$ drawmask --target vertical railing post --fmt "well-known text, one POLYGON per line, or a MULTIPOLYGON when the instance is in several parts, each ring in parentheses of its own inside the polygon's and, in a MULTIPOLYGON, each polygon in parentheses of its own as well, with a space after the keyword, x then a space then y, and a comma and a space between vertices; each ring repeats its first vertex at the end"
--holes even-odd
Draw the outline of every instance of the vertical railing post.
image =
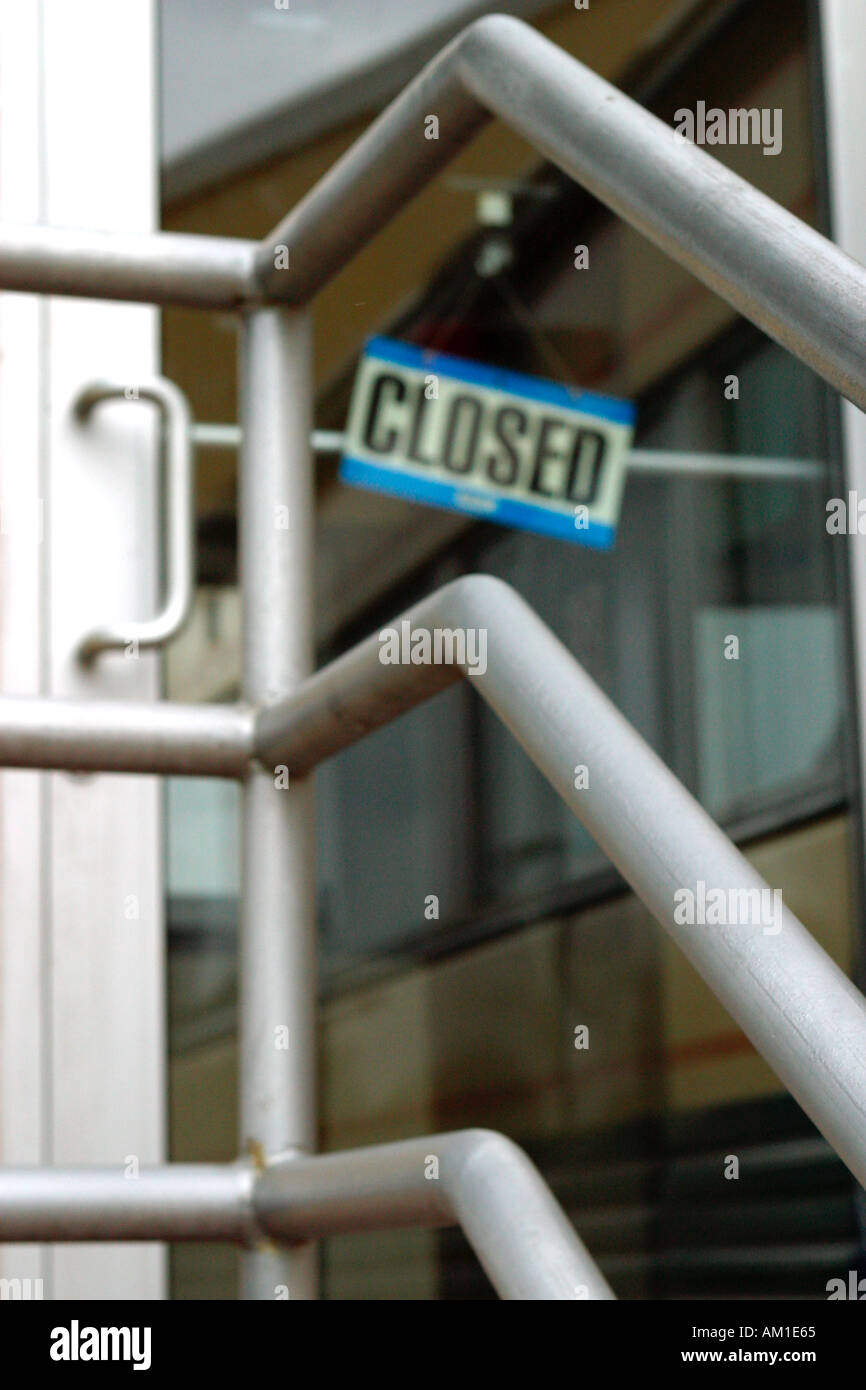
MULTIPOLYGON (((240 928, 240 1137, 242 1147, 259 1157, 283 1151, 310 1152, 315 1145, 315 1008, 316 990, 311 786, 303 781, 288 786, 283 768, 249 771, 243 787, 243 847, 240 928)), ((308 314, 266 307, 248 312, 241 325, 240 416, 243 433, 240 490, 240 562, 244 625, 243 680, 245 699, 256 703, 269 702, 288 694, 311 671, 313 655, 312 622, 313 480, 309 440, 312 422, 311 328, 308 314)), ((290 1251, 263 1247, 245 1256, 244 1297, 254 1299, 316 1297, 316 1250, 310 1245, 290 1251)))

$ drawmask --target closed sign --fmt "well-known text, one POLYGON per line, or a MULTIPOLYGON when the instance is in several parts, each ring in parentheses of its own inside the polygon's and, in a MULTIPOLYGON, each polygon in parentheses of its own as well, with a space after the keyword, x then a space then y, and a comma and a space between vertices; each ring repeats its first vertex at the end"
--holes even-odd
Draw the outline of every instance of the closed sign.
POLYGON ((636 410, 631 403, 419 348, 397 341, 377 337, 369 342, 359 367, 350 408, 340 476, 346 482, 493 521, 602 548, 613 545, 636 410))

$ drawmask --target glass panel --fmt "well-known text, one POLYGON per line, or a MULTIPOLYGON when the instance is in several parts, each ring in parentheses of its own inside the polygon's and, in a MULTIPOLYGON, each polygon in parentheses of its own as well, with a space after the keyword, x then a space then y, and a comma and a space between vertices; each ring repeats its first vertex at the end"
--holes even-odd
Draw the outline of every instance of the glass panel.
POLYGON ((420 929, 428 931, 437 920, 455 921, 467 913, 471 896, 469 872, 473 840, 463 832, 470 820, 467 691, 457 686, 321 766, 316 781, 321 938, 324 969, 330 973, 403 946, 420 929))
MULTIPOLYGON (((821 460, 827 456, 822 391, 814 377, 780 350, 768 344, 736 364, 741 396, 735 410, 724 401, 717 364, 698 363, 649 407, 653 421, 636 439, 643 450, 767 455, 767 478, 754 481, 676 477, 660 464, 656 474, 632 473, 627 484, 620 530, 614 550, 600 554, 522 534, 487 533, 478 553, 481 567, 514 584, 656 749, 716 816, 730 819, 768 803, 791 806, 806 794, 844 797, 840 744, 844 717, 841 613, 836 601, 830 539, 825 531, 826 472, 816 464, 814 478, 790 482, 772 473, 788 458, 821 460)), ((549 888, 558 881, 599 867, 599 855, 590 840, 531 767, 493 715, 481 714, 486 895, 496 897, 549 888)))
MULTIPOLYGON (((338 486, 332 459, 319 460, 319 658, 328 659, 455 574, 481 569, 513 583, 710 811, 744 842, 756 865, 844 968, 852 961, 855 916, 845 764, 852 719, 845 683, 843 563, 825 527, 836 404, 810 372, 740 322, 726 304, 547 165, 526 172, 526 149, 495 124, 469 152, 462 173, 449 170, 319 302, 320 427, 343 428, 357 349, 367 330, 638 401, 640 450, 766 458, 763 478, 683 476, 664 465, 629 474, 616 546, 609 554, 449 517, 338 486), (472 197, 497 189, 497 226, 471 218, 472 197), (791 479, 774 460, 813 460, 814 476, 791 479), (589 272, 575 269, 574 245, 589 246, 589 272)), ((316 777, 323 1003, 321 1035, 322 1147, 331 1149, 477 1123, 503 1129, 530 1150, 623 1296, 823 1296, 824 1278, 859 1259, 852 1184, 688 963, 617 880, 594 844, 470 688, 453 690, 325 765, 316 777), (746 1182, 720 1184, 724 1154, 740 1153, 746 1182), (790 1163, 789 1143, 807 1151, 809 1161, 790 1163), (760 1151, 760 1175, 749 1171, 750 1149, 760 1151)), ((172 965, 178 1158, 234 1155, 237 792, 212 782, 170 791, 172 965)), ((712 153, 808 221, 820 225, 806 14, 801 0, 763 0, 715 17, 708 42, 663 52, 648 103, 664 120, 697 101, 784 109, 785 150, 772 160, 753 146, 718 147, 712 153)), ((330 1296, 482 1297, 490 1292, 459 1236, 425 1231, 328 1242, 323 1257, 330 1296)), ((211 231, 218 203, 247 218, 309 185, 306 154, 293 171, 280 164, 178 220, 178 229, 211 231)), ((216 343, 197 397, 202 411, 232 418, 231 343, 216 343)), ((211 528, 221 583, 233 582, 231 508, 211 528)), ((231 494, 231 469, 210 455, 200 481, 222 497, 231 494)), ((182 382, 188 354, 176 329, 169 360, 182 382)), ((564 5, 556 21, 588 22, 564 5)))

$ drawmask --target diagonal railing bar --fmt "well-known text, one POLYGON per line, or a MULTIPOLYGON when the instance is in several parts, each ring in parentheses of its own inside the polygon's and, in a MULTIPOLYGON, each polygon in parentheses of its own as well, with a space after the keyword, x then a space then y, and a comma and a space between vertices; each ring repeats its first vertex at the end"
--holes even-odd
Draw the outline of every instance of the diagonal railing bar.
POLYGON ((449 584, 303 683, 293 697, 256 715, 255 748, 263 764, 281 763, 300 774, 463 676, 491 706, 688 958, 859 1180, 866 1184, 866 1088, 862 1069, 866 1048, 866 1001, 856 988, 526 603, 502 581, 479 574, 449 584), (694 920, 711 892, 722 894, 725 921, 702 925, 694 920), (452 664, 411 664, 412 650, 435 652, 436 633, 443 653, 451 651, 452 664), (401 648, 401 664, 383 663, 385 657, 395 641, 401 648), (471 674, 472 651, 485 654, 471 674), (461 639, 470 657, 460 662, 461 639), (689 893, 694 910, 689 924, 689 893))
POLYGON ((256 263, 262 294, 271 301, 307 302, 472 138, 492 114, 500 117, 534 147, 858 405, 866 409, 866 270, 825 238, 520 20, 492 15, 474 22, 431 62, 261 244, 256 263), (429 116, 438 120, 437 138, 430 138, 429 116))
POLYGON ((509 1299, 611 1299, 612 1291, 534 1165, 520 1148, 498 1132, 466 1130, 319 1156, 279 1155, 261 1171, 244 1161, 233 1164, 177 1164, 141 1169, 133 1180, 117 1168, 0 1168, 0 1240, 18 1242, 149 1240, 234 1242, 249 1247, 263 1237, 283 1243, 304 1242, 335 1234, 395 1228, 461 1226, 498 1293, 509 1299))

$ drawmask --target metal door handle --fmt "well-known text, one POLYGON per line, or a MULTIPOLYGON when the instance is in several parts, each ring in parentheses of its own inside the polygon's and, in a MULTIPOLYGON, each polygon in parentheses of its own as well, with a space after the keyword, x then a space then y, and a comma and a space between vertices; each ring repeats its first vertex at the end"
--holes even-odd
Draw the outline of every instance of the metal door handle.
POLYGON ((87 663, 102 651, 123 649, 133 643, 139 648, 156 648, 165 644, 181 630, 190 614, 194 584, 194 538, 191 412, 185 396, 175 384, 162 377, 152 377, 130 389, 130 385, 104 380, 94 381, 83 388, 75 400, 73 408, 78 420, 86 421, 94 407, 103 402, 113 400, 146 401, 159 407, 165 424, 165 474, 167 527, 166 590, 163 606, 152 619, 104 625, 90 631, 80 641, 77 650, 78 659, 87 663))

